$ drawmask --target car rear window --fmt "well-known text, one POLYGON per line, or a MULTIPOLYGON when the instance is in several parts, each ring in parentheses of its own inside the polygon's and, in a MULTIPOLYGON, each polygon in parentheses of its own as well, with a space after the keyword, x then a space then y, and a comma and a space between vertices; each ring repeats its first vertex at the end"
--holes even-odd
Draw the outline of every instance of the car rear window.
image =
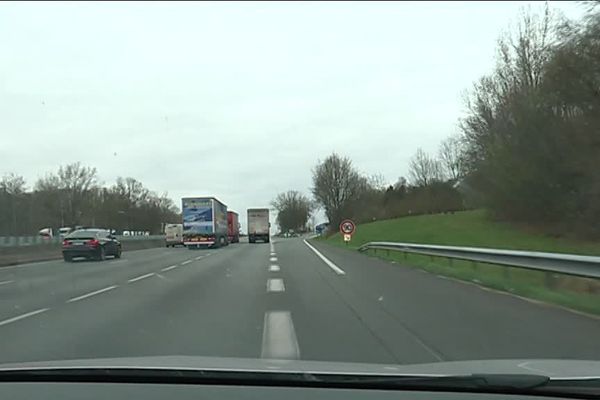
POLYGON ((76 231, 68 235, 67 238, 74 239, 92 239, 98 237, 98 236, 100 232, 99 231, 79 230, 81 231, 76 231))

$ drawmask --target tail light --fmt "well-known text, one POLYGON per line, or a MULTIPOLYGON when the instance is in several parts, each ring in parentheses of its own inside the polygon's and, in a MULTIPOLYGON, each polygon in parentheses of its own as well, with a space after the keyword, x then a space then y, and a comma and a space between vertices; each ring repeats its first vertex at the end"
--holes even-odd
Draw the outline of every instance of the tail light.
POLYGON ((101 243, 96 239, 92 239, 88 241, 87 240, 86 245, 94 247, 98 246, 101 243))
POLYGON ((71 242, 68 240, 63 240, 62 246, 63 244, 63 246, 67 246, 71 245, 71 242))

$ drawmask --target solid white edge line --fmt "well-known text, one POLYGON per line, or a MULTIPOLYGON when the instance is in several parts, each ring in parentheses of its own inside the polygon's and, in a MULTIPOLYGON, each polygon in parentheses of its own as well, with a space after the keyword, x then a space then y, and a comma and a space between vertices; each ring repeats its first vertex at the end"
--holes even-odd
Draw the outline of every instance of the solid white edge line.
POLYGON ((272 265, 269 267, 269 271, 272 272, 278 272, 280 271, 280 267, 277 265, 272 265))
POLYGON ((95 295, 111 290, 119 286, 115 285, 114 285, 96 291, 85 294, 81 296, 75 297, 68 300, 67 303, 78 301, 95 295))
POLYGON ((268 279, 267 284, 267 292, 284 292, 285 290, 285 286, 283 280, 284 279, 276 278, 274 279, 268 279))
POLYGON ((7 280, 9 281, 4 281, 0 282, 0 285, 4 285, 7 284, 12 283, 15 281, 13 280, 7 280))
POLYGON ((261 354, 261 358, 270 359, 278 359, 291 360, 300 358, 300 352, 298 343, 294 328, 293 322, 289 311, 269 311, 265 313, 263 330, 263 334, 261 354))
POLYGON ((168 271, 170 270, 179 267, 176 265, 172 265, 168 267, 166 267, 161 269, 161 271, 168 271))
POLYGON ((2 326, 22 319, 48 311, 51 308, 42 308, 31 312, 14 317, 1 321, 0 322, 0 326, 2 326))
POLYGON ((182 261, 181 265, 186 265, 192 262, 192 260, 187 260, 183 262, 182 261))
POLYGON ((345 275, 345 271, 340 268, 337 266, 323 255, 315 248, 311 245, 304 239, 303 242, 320 258, 337 274, 340 275, 345 275))
POLYGON ((149 273, 135 278, 129 279, 128 282, 132 283, 152 276, 156 273, 149 273))

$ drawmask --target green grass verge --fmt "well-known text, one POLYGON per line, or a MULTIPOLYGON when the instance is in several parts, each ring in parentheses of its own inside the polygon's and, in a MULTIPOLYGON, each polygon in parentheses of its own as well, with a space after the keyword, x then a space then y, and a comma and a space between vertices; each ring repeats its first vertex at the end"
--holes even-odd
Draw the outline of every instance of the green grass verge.
MULTIPOLYGON (((338 233, 327 239, 319 238, 325 242, 352 250, 369 241, 390 241, 514 249, 572 253, 598 255, 600 251, 598 244, 590 243, 583 243, 537 235, 521 231, 507 224, 490 221, 482 210, 450 214, 409 217, 359 225, 350 245, 346 245, 338 233)), ((440 258, 381 250, 376 251, 371 250, 367 253, 387 260, 422 269, 432 273, 475 283, 495 289, 592 314, 600 315, 600 282, 588 279, 550 274, 544 272, 487 264, 440 258)))
MULTIPOLYGON (((389 241, 479 247, 570 253, 593 255, 600 255, 600 243, 594 242, 586 242, 557 238, 526 232, 507 223, 491 221, 483 210, 457 212, 453 214, 443 214, 418 216, 379 221, 358 226, 351 243, 348 247, 357 248, 364 243, 372 241, 389 241)), ((339 232, 327 239, 329 243, 345 246, 339 232)))

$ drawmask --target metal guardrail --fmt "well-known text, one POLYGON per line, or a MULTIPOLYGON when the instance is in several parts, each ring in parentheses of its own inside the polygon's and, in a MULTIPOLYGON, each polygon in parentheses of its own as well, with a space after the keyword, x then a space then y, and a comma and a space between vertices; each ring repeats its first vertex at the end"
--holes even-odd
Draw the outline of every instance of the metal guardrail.
POLYGON ((600 257, 568 254, 528 251, 508 250, 485 248, 448 246, 390 242, 370 242, 361 246, 358 250, 362 252, 372 249, 378 249, 455 259, 529 269, 583 277, 600 279, 600 257))
MULTIPOLYGON (((58 245, 63 241, 59 237, 47 238, 40 236, 0 236, 0 248, 13 247, 19 247, 37 245, 58 245)), ((122 242, 146 240, 155 240, 164 239, 165 235, 152 235, 146 236, 142 235, 134 236, 124 236, 118 235, 117 239, 122 242)))

